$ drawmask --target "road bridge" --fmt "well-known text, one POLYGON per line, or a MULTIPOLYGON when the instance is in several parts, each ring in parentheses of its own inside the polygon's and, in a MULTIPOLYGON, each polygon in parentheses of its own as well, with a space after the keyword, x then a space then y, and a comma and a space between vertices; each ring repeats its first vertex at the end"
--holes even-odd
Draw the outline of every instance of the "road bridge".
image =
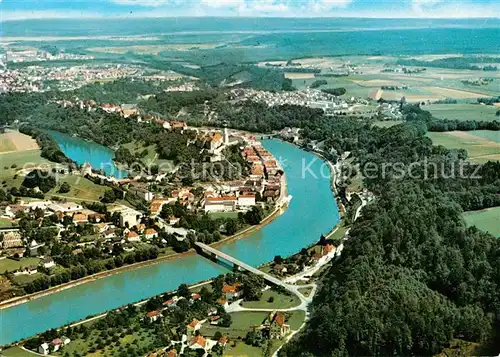
POLYGON ((261 276, 268 282, 274 285, 283 287, 285 289, 296 295, 300 298, 302 305, 305 309, 311 301, 311 299, 304 296, 299 290, 299 288, 303 288, 305 286, 298 286, 289 284, 277 278, 258 269, 247 264, 240 260, 218 250, 205 244, 200 242, 196 242, 195 245, 202 251, 209 255, 215 260, 222 259, 233 264, 233 265, 248 271, 254 274, 261 276))

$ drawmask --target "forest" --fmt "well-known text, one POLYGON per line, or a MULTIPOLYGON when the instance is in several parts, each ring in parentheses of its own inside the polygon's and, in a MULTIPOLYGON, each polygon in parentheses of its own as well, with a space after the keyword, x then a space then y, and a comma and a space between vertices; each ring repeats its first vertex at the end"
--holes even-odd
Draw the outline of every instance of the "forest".
POLYGON ((498 63, 498 57, 490 56, 462 56, 460 57, 456 57, 442 58, 429 61, 414 59, 401 59, 397 61, 397 65, 411 66, 432 67, 475 70, 496 71, 498 68, 492 64, 498 63), (481 63, 481 66, 476 65, 481 63))
MULTIPOLYGON (((462 217, 463 209, 476 209, 499 204, 500 184, 500 163, 491 162, 481 167, 477 179, 468 174, 477 167, 467 166, 464 177, 440 176, 426 178, 417 170, 417 175, 398 177, 394 171, 378 172, 364 182, 377 195, 376 201, 363 209, 361 218, 355 221, 340 260, 332 264, 324 276, 319 294, 314 299, 311 319, 302 333, 280 351, 280 356, 337 356, 432 355, 438 353, 454 339, 479 342, 486 353, 488 348, 498 343, 500 308, 500 240, 475 228, 467 228, 462 217)), ((431 141, 425 137, 426 121, 413 121, 385 129, 358 127, 356 131, 342 129, 339 123, 327 125, 321 133, 317 132, 313 136, 340 136, 343 140, 335 144, 338 150, 351 150, 362 166, 368 162, 411 165, 425 160, 429 163, 439 163, 452 170, 452 164, 466 157, 466 153, 433 146, 431 141)))

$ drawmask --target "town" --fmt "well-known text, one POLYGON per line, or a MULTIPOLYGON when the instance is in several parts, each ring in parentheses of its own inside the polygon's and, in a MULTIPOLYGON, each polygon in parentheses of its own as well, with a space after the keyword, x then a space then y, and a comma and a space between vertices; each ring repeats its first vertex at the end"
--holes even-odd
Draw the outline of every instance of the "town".
POLYGON ((0 92, 0 355, 8 357, 52 356, 139 357, 458 356, 498 355, 500 304, 498 253, 500 249, 498 218, 500 206, 500 121, 497 19, 439 19, 442 14, 495 14, 494 4, 449 7, 445 2, 404 2, 389 10, 372 1, 360 15, 356 0, 345 4, 316 0, 306 6, 280 0, 264 4, 249 0, 236 4, 197 2, 140 1, 81 1, 73 2, 31 2, 28 11, 19 2, 1 1, 0 92), (374 18, 359 19, 374 8, 374 18), (375 18, 381 13, 401 18, 375 18))

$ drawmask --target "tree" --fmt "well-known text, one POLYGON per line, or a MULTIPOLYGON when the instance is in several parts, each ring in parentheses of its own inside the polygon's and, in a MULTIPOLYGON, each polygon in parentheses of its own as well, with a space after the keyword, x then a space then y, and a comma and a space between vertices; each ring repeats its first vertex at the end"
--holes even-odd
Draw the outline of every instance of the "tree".
POLYGON ((67 182, 63 182, 60 187, 59 189, 59 193, 66 193, 70 192, 71 187, 70 186, 67 182))
POLYGON ((104 203, 112 203, 116 201, 116 196, 113 190, 109 190, 105 191, 101 200, 104 203))
POLYGON ((259 300, 262 296, 262 290, 264 287, 264 280, 262 276, 251 273, 248 273, 242 276, 243 289, 242 294, 243 298, 248 301, 255 301, 259 300))
POLYGON ((56 186, 56 180, 49 172, 36 169, 28 173, 25 177, 22 184, 24 187, 33 189, 37 187, 43 192, 45 193, 47 192, 56 186))
POLYGON ((225 222, 225 229, 227 234, 229 235, 233 235, 237 232, 238 228, 238 223, 236 219, 232 218, 227 218, 225 222))
POLYGON ((178 288, 177 292, 179 296, 183 297, 187 299, 190 298, 191 294, 189 288, 186 284, 181 284, 178 288))

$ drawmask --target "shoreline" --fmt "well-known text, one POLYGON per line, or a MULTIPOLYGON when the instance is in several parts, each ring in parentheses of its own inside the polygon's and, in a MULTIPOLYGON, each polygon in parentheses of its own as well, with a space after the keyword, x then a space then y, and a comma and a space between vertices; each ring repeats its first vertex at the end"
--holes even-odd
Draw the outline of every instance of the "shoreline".
MULTIPOLYGON (((118 274, 124 271, 137 269, 146 266, 195 254, 197 253, 192 249, 186 252, 173 254, 153 260, 142 262, 112 270, 112 271, 101 272, 93 276, 82 278, 82 281, 76 281, 68 283, 69 286, 61 287, 63 286, 56 287, 52 290, 35 293, 36 296, 23 296, 18 298, 14 301, 0 303, 0 305, 4 305, 1 309, 13 306, 59 291, 66 289, 111 275, 118 274)), ((245 238, 250 234, 262 228, 285 212, 289 207, 289 201, 285 198, 289 198, 286 174, 283 177, 284 182, 283 189, 275 207, 258 225, 248 227, 232 236, 225 238, 218 242, 215 242, 210 245, 215 247, 224 245, 245 238)), ((107 311, 93 316, 89 316, 83 319, 67 323, 62 326, 75 326, 90 321, 98 319, 106 314, 110 311, 107 311)), ((192 288, 210 283, 210 279, 197 282, 189 287, 192 288)), ((339 227, 337 223, 330 231, 327 235, 328 237, 336 231, 339 227)), ((18 345, 27 338, 24 338, 17 341, 3 346, 18 345)), ((142 304, 150 298, 134 302, 130 303, 136 305, 142 304)), ((257 266, 260 270, 271 262, 269 261, 257 266)), ((329 162, 320 156, 320 159, 327 163, 331 167, 329 162)), ((335 173, 331 170, 332 177, 335 173)), ((291 143, 294 146, 299 147, 291 143)))
MULTIPOLYGON (((172 254, 146 261, 136 263, 106 271, 101 272, 73 281, 38 292, 13 298, 0 302, 0 310, 6 309, 58 292, 72 288, 83 284, 110 276, 152 265, 161 263, 172 260, 179 259, 186 256, 197 254, 193 247, 189 251, 181 253, 172 254)), ((232 236, 223 239, 210 245, 215 247, 223 245, 242 239, 247 235, 262 228, 284 212, 286 209, 278 207, 262 220, 262 222, 257 225, 248 227, 232 236)))
MULTIPOLYGON (((124 266, 110 270, 104 271, 75 280, 41 291, 13 298, 0 302, 0 310, 6 309, 46 296, 97 280, 128 271, 139 269, 148 266, 197 254, 195 249, 193 248, 185 252, 171 254, 153 259, 124 266)), ((285 212, 289 205, 279 205, 271 212, 257 225, 250 226, 235 234, 213 243, 209 246, 217 247, 237 241, 262 228, 273 221, 277 217, 285 212)))

